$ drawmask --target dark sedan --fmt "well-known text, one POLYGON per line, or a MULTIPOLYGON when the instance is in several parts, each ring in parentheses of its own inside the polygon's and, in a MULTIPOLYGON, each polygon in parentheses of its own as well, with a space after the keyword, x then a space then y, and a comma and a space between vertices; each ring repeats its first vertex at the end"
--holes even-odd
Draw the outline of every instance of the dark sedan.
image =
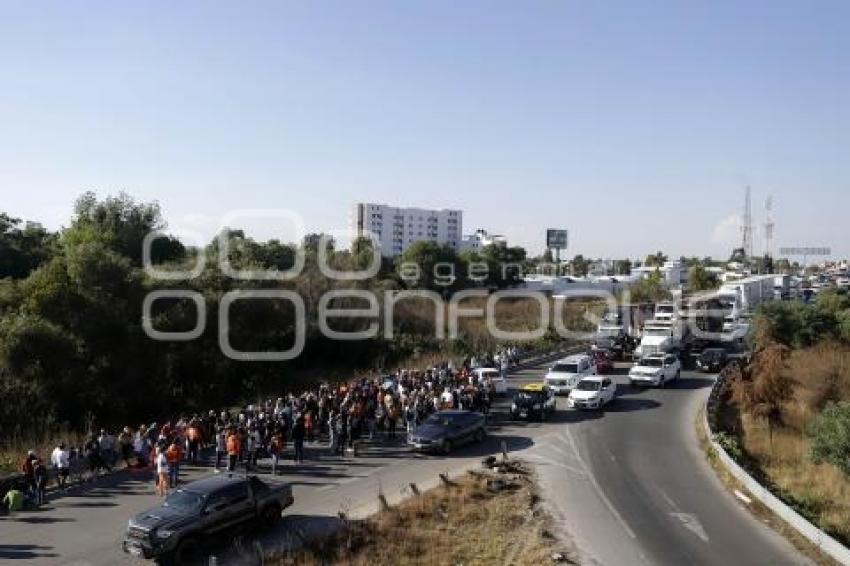
POLYGON ((721 371, 724 368, 728 361, 728 356, 726 351, 721 348, 710 348, 703 351, 698 358, 696 364, 699 369, 704 372, 717 373, 721 371))
POLYGON ((481 413, 461 410, 444 410, 431 415, 420 425, 416 428, 409 438, 408 443, 411 448, 416 451, 449 453, 455 447, 470 442, 479 442, 485 439, 485 418, 481 413))

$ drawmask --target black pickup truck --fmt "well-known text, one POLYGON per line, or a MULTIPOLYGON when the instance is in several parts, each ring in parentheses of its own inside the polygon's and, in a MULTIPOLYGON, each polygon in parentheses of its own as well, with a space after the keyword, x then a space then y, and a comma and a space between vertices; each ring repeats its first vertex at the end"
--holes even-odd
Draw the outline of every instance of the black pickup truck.
POLYGON ((131 555, 155 560, 165 564, 182 564, 190 556, 196 554, 205 541, 237 526, 251 522, 259 522, 266 526, 272 526, 280 520, 282 511, 293 503, 292 487, 284 483, 268 484, 253 475, 217 474, 191 483, 171 492, 160 506, 141 513, 130 519, 122 549, 131 555))

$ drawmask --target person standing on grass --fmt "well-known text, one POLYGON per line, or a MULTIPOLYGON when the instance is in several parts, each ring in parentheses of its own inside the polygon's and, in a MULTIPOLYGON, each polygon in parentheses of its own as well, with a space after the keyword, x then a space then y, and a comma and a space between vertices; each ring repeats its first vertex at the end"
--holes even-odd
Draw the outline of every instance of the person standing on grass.
POLYGON ((70 472, 70 455, 63 442, 55 447, 51 455, 51 463, 56 473, 57 487, 61 490, 67 489, 66 488, 67 479, 70 472))
POLYGON ((157 480, 156 487, 156 494, 162 497, 166 496, 168 492, 169 481, 168 477, 169 469, 168 461, 160 444, 155 449, 155 453, 154 460, 156 467, 157 480))

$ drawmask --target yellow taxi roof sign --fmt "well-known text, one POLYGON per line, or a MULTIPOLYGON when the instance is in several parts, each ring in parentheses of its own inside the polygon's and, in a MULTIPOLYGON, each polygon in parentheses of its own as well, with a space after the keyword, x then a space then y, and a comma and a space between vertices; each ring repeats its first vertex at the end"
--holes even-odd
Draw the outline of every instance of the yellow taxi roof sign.
POLYGON ((543 390, 544 386, 544 384, 540 383, 534 383, 530 384, 527 384, 521 388, 524 391, 535 392, 539 392, 543 390))

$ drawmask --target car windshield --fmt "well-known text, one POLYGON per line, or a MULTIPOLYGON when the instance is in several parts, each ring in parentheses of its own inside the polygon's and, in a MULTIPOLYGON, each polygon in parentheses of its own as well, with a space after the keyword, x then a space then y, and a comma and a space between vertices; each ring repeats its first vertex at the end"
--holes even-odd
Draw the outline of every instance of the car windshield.
POLYGON ((203 495, 182 489, 178 489, 170 494, 163 503, 164 507, 175 509, 185 512, 197 512, 202 508, 205 498, 203 495))
POLYGON ((670 330, 666 328, 645 328, 644 334, 648 336, 670 336, 670 330))
POLYGON ((431 425, 442 426, 444 427, 449 426, 458 421, 457 417, 453 415, 448 415, 435 413, 429 416, 424 422, 424 424, 431 425))
POLYGON ((538 392, 526 392, 524 391, 517 394, 516 399, 520 401, 531 401, 539 399, 542 397, 542 393, 538 392))
POLYGON ((578 384, 576 388, 581 391, 598 391, 600 388, 600 382, 596 381, 583 380, 578 384))
POLYGON ((716 359, 722 357, 724 351, 718 350, 707 350, 703 352, 702 357, 705 359, 716 359))
POLYGON ((643 366, 654 367, 662 367, 663 363, 663 360, 659 358, 644 358, 639 364, 643 366))
POLYGON ((552 367, 551 371, 558 373, 578 373, 578 368, 577 364, 573 363, 557 363, 552 367))
POLYGON ((484 371, 486 372, 481 372, 481 378, 486 379, 492 379, 499 378, 500 376, 499 372, 495 371, 484 371))

